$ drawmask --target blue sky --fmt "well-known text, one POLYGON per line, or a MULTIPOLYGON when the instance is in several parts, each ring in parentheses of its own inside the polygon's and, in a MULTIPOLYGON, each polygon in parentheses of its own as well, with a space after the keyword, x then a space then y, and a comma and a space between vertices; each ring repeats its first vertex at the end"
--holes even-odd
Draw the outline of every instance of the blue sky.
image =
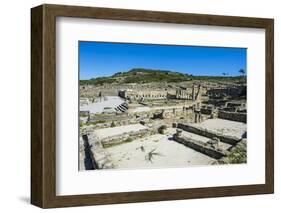
POLYGON ((246 70, 246 60, 247 48, 210 47, 190 46, 160 45, 144 44, 114 43, 79 41, 80 78, 81 80, 105 76, 110 76, 117 72, 121 72, 128 71, 133 68, 140 68, 159 69, 175 71, 195 75, 222 76, 222 73, 228 73, 229 76, 235 76, 239 75, 239 70, 242 69, 246 70))

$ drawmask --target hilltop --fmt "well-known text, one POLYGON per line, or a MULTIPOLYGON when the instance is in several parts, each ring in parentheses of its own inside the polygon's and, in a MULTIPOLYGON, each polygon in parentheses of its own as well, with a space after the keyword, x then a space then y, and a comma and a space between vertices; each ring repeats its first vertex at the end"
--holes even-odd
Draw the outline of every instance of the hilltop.
POLYGON ((80 84, 83 85, 87 84, 92 85, 114 84, 139 83, 165 82, 170 83, 175 82, 179 82, 197 80, 202 80, 206 81, 213 80, 219 81, 221 80, 232 81, 241 79, 241 76, 233 77, 229 76, 225 77, 219 76, 194 76, 187 74, 185 74, 168 70, 159 70, 139 68, 135 68, 125 72, 118 72, 111 76, 107 77, 102 77, 94 78, 87 80, 80 80, 80 84))

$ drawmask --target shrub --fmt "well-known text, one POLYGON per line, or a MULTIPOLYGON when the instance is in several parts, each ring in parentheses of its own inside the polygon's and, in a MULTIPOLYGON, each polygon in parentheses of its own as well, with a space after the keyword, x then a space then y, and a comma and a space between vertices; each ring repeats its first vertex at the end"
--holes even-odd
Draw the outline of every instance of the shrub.
POLYGON ((129 138, 126 139, 125 142, 132 142, 133 140, 133 139, 129 137, 129 138))
POLYGON ((166 125, 162 125, 158 128, 158 132, 161 134, 164 134, 164 132, 167 128, 167 126, 166 125))
POLYGON ((111 126, 112 127, 116 127, 116 125, 114 121, 112 121, 111 126))
POLYGON ((247 161, 247 152, 245 148, 243 147, 236 147, 229 155, 228 157, 229 163, 234 164, 246 163, 247 161))

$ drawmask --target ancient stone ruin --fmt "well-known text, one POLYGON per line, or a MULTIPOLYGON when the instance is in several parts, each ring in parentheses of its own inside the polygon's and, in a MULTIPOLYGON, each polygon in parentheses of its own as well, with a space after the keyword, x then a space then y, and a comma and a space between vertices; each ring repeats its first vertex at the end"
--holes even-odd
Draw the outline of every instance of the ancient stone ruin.
POLYGON ((132 164, 140 168, 164 166, 205 165, 227 163, 246 163, 247 131, 246 127, 247 119, 246 85, 240 83, 208 82, 203 80, 172 83, 159 83, 136 84, 132 83, 122 84, 104 84, 99 86, 87 85, 80 86, 80 116, 79 120, 80 126, 80 168, 88 170, 99 169, 128 168, 132 164))

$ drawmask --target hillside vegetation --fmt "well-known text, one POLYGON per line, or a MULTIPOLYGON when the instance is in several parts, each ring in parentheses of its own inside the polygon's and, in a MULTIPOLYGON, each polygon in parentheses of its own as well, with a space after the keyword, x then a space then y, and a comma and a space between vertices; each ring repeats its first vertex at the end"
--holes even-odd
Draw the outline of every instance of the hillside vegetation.
POLYGON ((165 82, 169 83, 174 82, 179 82, 196 80, 213 81, 236 81, 243 78, 239 76, 235 77, 227 76, 194 76, 187 74, 180 73, 167 70, 158 70, 138 68, 134 68, 126 72, 118 72, 111 76, 107 77, 102 77, 94 78, 87 80, 80 80, 80 84, 83 85, 87 84, 88 85, 99 85, 117 83, 144 83, 161 82, 165 82))

